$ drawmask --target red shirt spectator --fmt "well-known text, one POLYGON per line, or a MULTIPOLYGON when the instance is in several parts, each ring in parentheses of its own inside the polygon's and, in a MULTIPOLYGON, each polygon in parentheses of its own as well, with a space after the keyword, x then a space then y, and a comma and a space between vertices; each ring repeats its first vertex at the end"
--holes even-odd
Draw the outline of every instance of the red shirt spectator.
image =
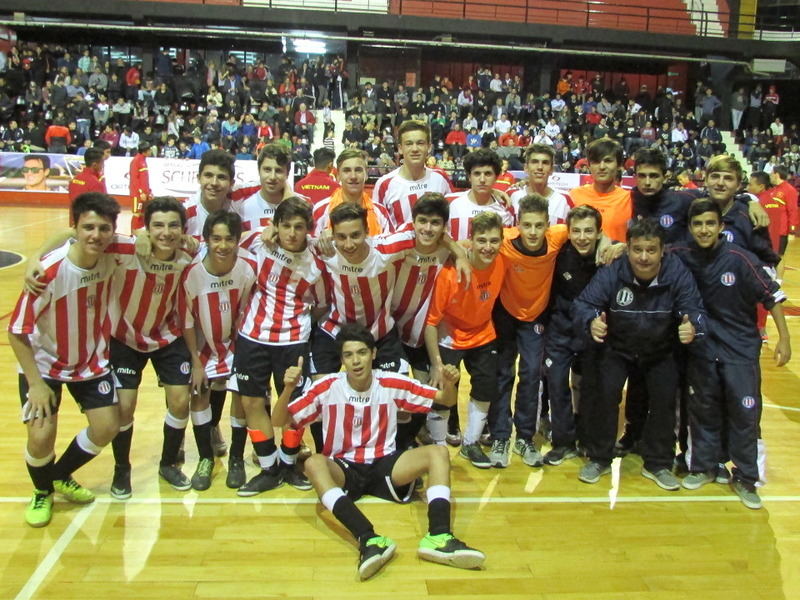
POLYGON ((311 203, 315 204, 331 196, 333 192, 341 187, 339 183, 335 181, 330 173, 316 169, 312 169, 306 176, 295 184, 294 191, 309 198, 311 203))
POLYGON ((447 134, 445 141, 445 144, 450 145, 455 144, 466 145, 466 135, 464 131, 459 129, 454 129, 447 134))

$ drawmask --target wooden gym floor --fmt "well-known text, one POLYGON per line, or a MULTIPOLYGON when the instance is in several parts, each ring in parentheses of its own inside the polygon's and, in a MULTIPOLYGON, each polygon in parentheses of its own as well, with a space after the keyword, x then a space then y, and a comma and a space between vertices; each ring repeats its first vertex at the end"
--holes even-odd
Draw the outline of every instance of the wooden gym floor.
MULTIPOLYGON (((712 484, 696 492, 665 492, 639 475, 641 461, 636 455, 615 462, 613 475, 592 486, 578 482, 579 458, 557 467, 530 470, 514 455, 509 469, 478 471, 453 453, 454 534, 487 553, 486 566, 482 571, 463 571, 420 561, 414 551, 426 528, 426 506, 422 500, 403 507, 371 499, 359 503, 381 533, 398 541, 398 555, 379 575, 365 583, 356 581, 357 552, 350 538, 311 493, 285 487, 252 499, 240 499, 224 485, 226 462, 219 460, 212 488, 203 494, 175 492, 156 477, 165 402, 151 372, 146 376, 137 416, 133 450, 133 498, 126 502, 113 501, 107 494, 114 460, 109 449, 75 475, 81 483, 97 492, 97 502, 82 508, 57 499, 52 524, 38 531, 24 524, 23 513, 32 489, 24 464, 24 429, 20 422, 15 361, 4 335, 0 341, 0 359, 4 366, 0 412, 0 540, 0 598, 77 599, 104 597, 117 599, 264 598, 325 599, 365 598, 466 600, 493 597, 552 600, 800 599, 800 479, 795 463, 800 432, 800 321, 790 316, 796 358, 783 370, 772 366, 770 345, 764 346, 763 430, 768 449, 768 485, 761 490, 764 506, 759 512, 746 509, 727 486, 712 484)), ((67 225, 66 209, 1 207, 0 212, 0 249, 28 255, 47 235, 67 225)), ((0 269, 0 322, 5 329, 21 286, 23 267, 19 265, 0 269)), ((60 419, 59 453, 86 422, 66 395, 60 419)), ((800 293, 800 272, 787 269, 784 285, 793 307, 800 293)), ((793 238, 787 254, 788 265, 800 266, 800 242, 793 238)), ((189 434, 185 472, 192 474, 198 458, 189 434)))

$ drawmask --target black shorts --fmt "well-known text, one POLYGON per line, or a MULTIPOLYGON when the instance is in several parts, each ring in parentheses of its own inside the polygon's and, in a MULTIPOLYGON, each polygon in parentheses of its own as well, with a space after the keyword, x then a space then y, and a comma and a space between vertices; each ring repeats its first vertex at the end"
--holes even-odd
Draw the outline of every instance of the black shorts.
POLYGON ((149 361, 151 361, 161 383, 165 385, 188 385, 191 380, 191 356, 182 337, 162 348, 151 352, 140 352, 113 338, 110 345, 110 355, 112 367, 119 383, 118 388, 123 389, 138 389, 141 383, 143 371, 149 361))
POLYGON ((425 346, 419 347, 413 347, 403 344, 402 347, 405 359, 413 370, 415 374, 419 372, 429 373, 430 369, 430 362, 428 353, 425 346))
MULTIPOLYGON (((244 396, 270 398, 270 378, 272 377, 278 394, 282 393, 284 386, 284 374, 289 367, 297 365, 298 359, 302 356, 304 360, 303 375, 308 378, 309 373, 308 362, 308 343, 302 343, 283 345, 273 345, 260 343, 239 335, 236 340, 232 374, 231 379, 236 381, 239 393, 244 396)), ((303 381, 295 388, 298 395, 303 388, 303 381)))
POLYGON ((788 244, 788 235, 779 236, 779 247, 777 253, 780 257, 784 257, 788 244))
POLYGON ((463 360, 466 369, 470 376, 471 389, 470 398, 480 402, 492 402, 499 394, 497 375, 497 354, 494 340, 484 345, 468 349, 451 349, 440 346, 439 350, 443 364, 448 364, 459 367, 463 360))
MULTIPOLYGON (((339 372, 342 366, 339 347, 335 339, 326 332, 318 328, 314 332, 312 340, 311 357, 311 367, 310 374, 315 375, 321 375, 339 372)), ((393 372, 401 372, 402 345, 396 328, 392 328, 386 335, 376 341, 376 357, 372 364, 373 368, 393 372)))
MULTIPOLYGON (((114 405, 118 401, 115 389, 114 374, 110 371, 105 374, 93 379, 71 382, 63 382, 47 378, 43 378, 46 384, 54 391, 56 399, 56 405, 53 409, 53 414, 57 414, 61 402, 63 385, 66 384, 68 390, 79 406, 82 412, 97 408, 101 408, 114 405)), ((27 379, 23 374, 19 374, 19 394, 22 407, 26 404, 29 387, 27 379)))
POLYGON ((349 498, 355 501, 365 495, 369 495, 398 503, 408 503, 413 490, 412 484, 396 487, 391 480, 391 474, 395 464, 403 452, 396 451, 369 463, 356 463, 338 458, 333 459, 341 468, 345 476, 345 483, 343 488, 349 498))

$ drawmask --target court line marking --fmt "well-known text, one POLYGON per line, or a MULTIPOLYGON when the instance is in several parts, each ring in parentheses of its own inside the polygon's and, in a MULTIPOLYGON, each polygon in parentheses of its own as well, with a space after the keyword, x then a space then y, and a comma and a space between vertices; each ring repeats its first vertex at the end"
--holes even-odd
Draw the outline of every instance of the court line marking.
POLYGON ((63 220, 65 216, 61 215, 59 216, 50 218, 22 225, 6 228, 0 228, 0 234, 1 234, 27 228, 30 227, 58 220, 63 220))
POLYGON ((783 406, 769 403, 763 403, 763 407, 775 408, 776 409, 792 411, 796 412, 800 412, 800 408, 794 407, 783 406))
MULTIPOLYGON (((453 496, 454 503, 471 504, 491 503, 500 504, 610 504, 609 496, 585 497, 545 497, 465 497, 453 496)), ((292 506, 316 504, 320 501, 316 498, 203 498, 198 495, 191 499, 193 504, 222 505, 232 504, 253 505, 259 504, 292 506)), ((659 496, 616 496, 614 504, 633 503, 685 502, 694 503, 729 502, 740 502, 739 497, 732 493, 724 496, 691 496, 681 495, 659 496)), ((92 506, 103 504, 124 506, 133 504, 144 505, 166 504, 171 505, 181 505, 186 503, 187 497, 182 498, 132 498, 125 501, 120 501, 110 498, 97 498, 92 506)), ((775 502, 800 502, 800 495, 774 496, 762 496, 762 501, 766 503, 775 502)), ((28 502, 30 498, 0 497, 0 504, 19 503, 28 502)), ((358 503, 373 504, 395 504, 385 500, 370 497, 360 499, 358 503)))
POLYGON ((55 543, 15 598, 15 600, 26 600, 31 599, 66 549, 95 509, 98 504, 94 503, 89 506, 83 508, 78 513, 64 532, 55 543))

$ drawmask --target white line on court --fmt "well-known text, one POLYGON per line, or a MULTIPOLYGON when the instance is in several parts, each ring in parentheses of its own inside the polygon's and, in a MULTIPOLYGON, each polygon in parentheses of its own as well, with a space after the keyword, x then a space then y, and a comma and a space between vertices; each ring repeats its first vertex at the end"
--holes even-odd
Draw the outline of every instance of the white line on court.
POLYGON ((1 234, 27 228, 46 223, 58 220, 64 220, 64 216, 62 215, 60 216, 54 217, 47 219, 13 227, 7 228, 0 228, 0 234, 1 234))
MULTIPOLYGON (((588 497, 545 497, 464 497, 454 496, 455 503, 472 504, 484 503, 491 504, 610 504, 608 496, 588 497)), ((684 502, 691 503, 739 502, 739 497, 732 493, 730 495, 718 496, 671 495, 667 496, 616 496, 615 504, 628 503, 657 503, 661 502, 674 503, 684 502)), ((320 501, 316 498, 204 498, 197 496, 191 501, 196 505, 260 504, 283 505, 290 506, 315 504, 320 501)), ((185 504, 187 498, 134 498, 124 501, 120 501, 109 498, 97 498, 93 505, 102 504, 116 505, 131 504, 145 505, 166 504, 185 504)), ((776 496, 762 496, 763 503, 778 502, 800 502, 800 495, 776 496)), ((0 497, 0 504, 13 503, 22 504, 28 502, 29 498, 0 497)), ((359 499, 359 503, 374 504, 388 504, 386 500, 370 497, 359 499)))
POLYGON ((763 403, 763 407, 773 408, 783 410, 798 412, 800 412, 800 408, 777 405, 768 403, 763 403))
POLYGON ((58 539, 36 569, 25 585, 16 596, 15 600, 27 600, 31 598, 45 579, 62 554, 82 527, 88 518, 95 509, 98 504, 94 503, 81 509, 64 532, 58 539))

